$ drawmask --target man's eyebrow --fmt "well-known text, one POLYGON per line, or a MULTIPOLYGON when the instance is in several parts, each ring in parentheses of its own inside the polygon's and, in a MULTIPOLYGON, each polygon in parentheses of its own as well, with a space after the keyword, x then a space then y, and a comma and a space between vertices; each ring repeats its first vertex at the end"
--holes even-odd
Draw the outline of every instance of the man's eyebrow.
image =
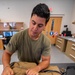
MULTIPOLYGON (((44 26, 42 25, 44 24, 40 23, 37 25, 41 25, 44 26)), ((33 19, 32 21, 35 23, 36 23, 33 19)))
POLYGON ((40 25, 44 25, 41 23, 37 24, 40 25))
POLYGON ((41 25, 44 26, 42 25, 44 24, 40 23, 37 25, 41 25))
POLYGON ((36 22, 34 20, 31 21, 36 22))

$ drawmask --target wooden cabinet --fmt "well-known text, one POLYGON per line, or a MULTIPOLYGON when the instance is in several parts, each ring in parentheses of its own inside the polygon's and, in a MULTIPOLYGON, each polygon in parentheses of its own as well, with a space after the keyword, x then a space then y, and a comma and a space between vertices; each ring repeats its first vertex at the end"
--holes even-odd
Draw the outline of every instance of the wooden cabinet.
POLYGON ((56 46, 60 51, 65 52, 67 42, 68 41, 58 36, 56 42, 56 46))
POLYGON ((0 50, 3 50, 3 43, 1 38, 0 41, 0 50))
POLYGON ((68 41, 65 53, 72 59, 75 61, 75 42, 69 41, 68 41))

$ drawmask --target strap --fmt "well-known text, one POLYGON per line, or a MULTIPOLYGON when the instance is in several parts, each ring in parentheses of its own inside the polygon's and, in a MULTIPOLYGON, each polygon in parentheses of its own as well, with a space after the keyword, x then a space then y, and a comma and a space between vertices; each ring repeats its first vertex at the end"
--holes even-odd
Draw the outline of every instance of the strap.
POLYGON ((61 71, 53 70, 44 70, 40 72, 55 72, 60 74, 61 75, 67 75, 69 69, 74 69, 75 71, 75 66, 67 66, 66 70, 65 68, 64 71, 60 70, 61 71))
POLYGON ((61 71, 53 70, 44 70, 40 72, 55 72, 61 75, 62 75, 62 72, 61 71))
POLYGON ((15 63, 16 63, 18 62, 13 62, 11 63, 10 64, 11 69, 15 63))

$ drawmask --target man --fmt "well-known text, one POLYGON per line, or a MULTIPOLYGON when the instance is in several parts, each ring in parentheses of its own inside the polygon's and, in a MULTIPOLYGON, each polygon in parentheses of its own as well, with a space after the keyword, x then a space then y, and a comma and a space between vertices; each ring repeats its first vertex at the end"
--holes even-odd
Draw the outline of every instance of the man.
POLYGON ((37 5, 36 5, 33 10, 31 16, 30 20, 30 24, 29 28, 14 35, 9 42, 6 49, 3 54, 2 59, 3 64, 4 68, 2 75, 14 75, 13 70, 11 69, 9 64, 10 64, 11 55, 16 51, 18 52, 18 57, 20 61, 29 62, 34 62, 38 64, 37 66, 31 69, 28 69, 26 72, 27 75, 37 75, 38 72, 48 67, 50 63, 50 40, 41 32, 44 30, 47 23, 50 17, 50 12, 48 6, 45 4, 41 4, 41 3, 37 5), (42 59, 42 60, 39 64, 39 60, 42 59))

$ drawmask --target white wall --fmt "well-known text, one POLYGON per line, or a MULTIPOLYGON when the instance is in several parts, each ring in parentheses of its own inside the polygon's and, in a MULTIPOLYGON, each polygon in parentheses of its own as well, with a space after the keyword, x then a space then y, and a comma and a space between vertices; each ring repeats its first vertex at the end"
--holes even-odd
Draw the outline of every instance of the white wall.
POLYGON ((72 17, 72 13, 74 9, 73 10, 74 0, 0 0, 0 18, 2 22, 8 22, 6 21, 10 22, 15 21, 13 22, 18 21, 23 21, 25 23, 25 27, 26 29, 29 25, 29 23, 31 12, 32 10, 35 5, 42 2, 47 4, 48 6, 53 8, 53 12, 52 10, 51 14, 58 14, 56 15, 61 16, 59 15, 60 13, 63 18, 62 21, 61 31, 64 30, 63 25, 71 25, 72 17))
MULTIPOLYGON (((73 12, 72 15, 72 19, 71 23, 74 21, 75 21, 75 0, 74 2, 73 12)), ((73 32, 71 33, 75 33, 75 24, 71 24, 70 26, 70 30, 73 32)))

